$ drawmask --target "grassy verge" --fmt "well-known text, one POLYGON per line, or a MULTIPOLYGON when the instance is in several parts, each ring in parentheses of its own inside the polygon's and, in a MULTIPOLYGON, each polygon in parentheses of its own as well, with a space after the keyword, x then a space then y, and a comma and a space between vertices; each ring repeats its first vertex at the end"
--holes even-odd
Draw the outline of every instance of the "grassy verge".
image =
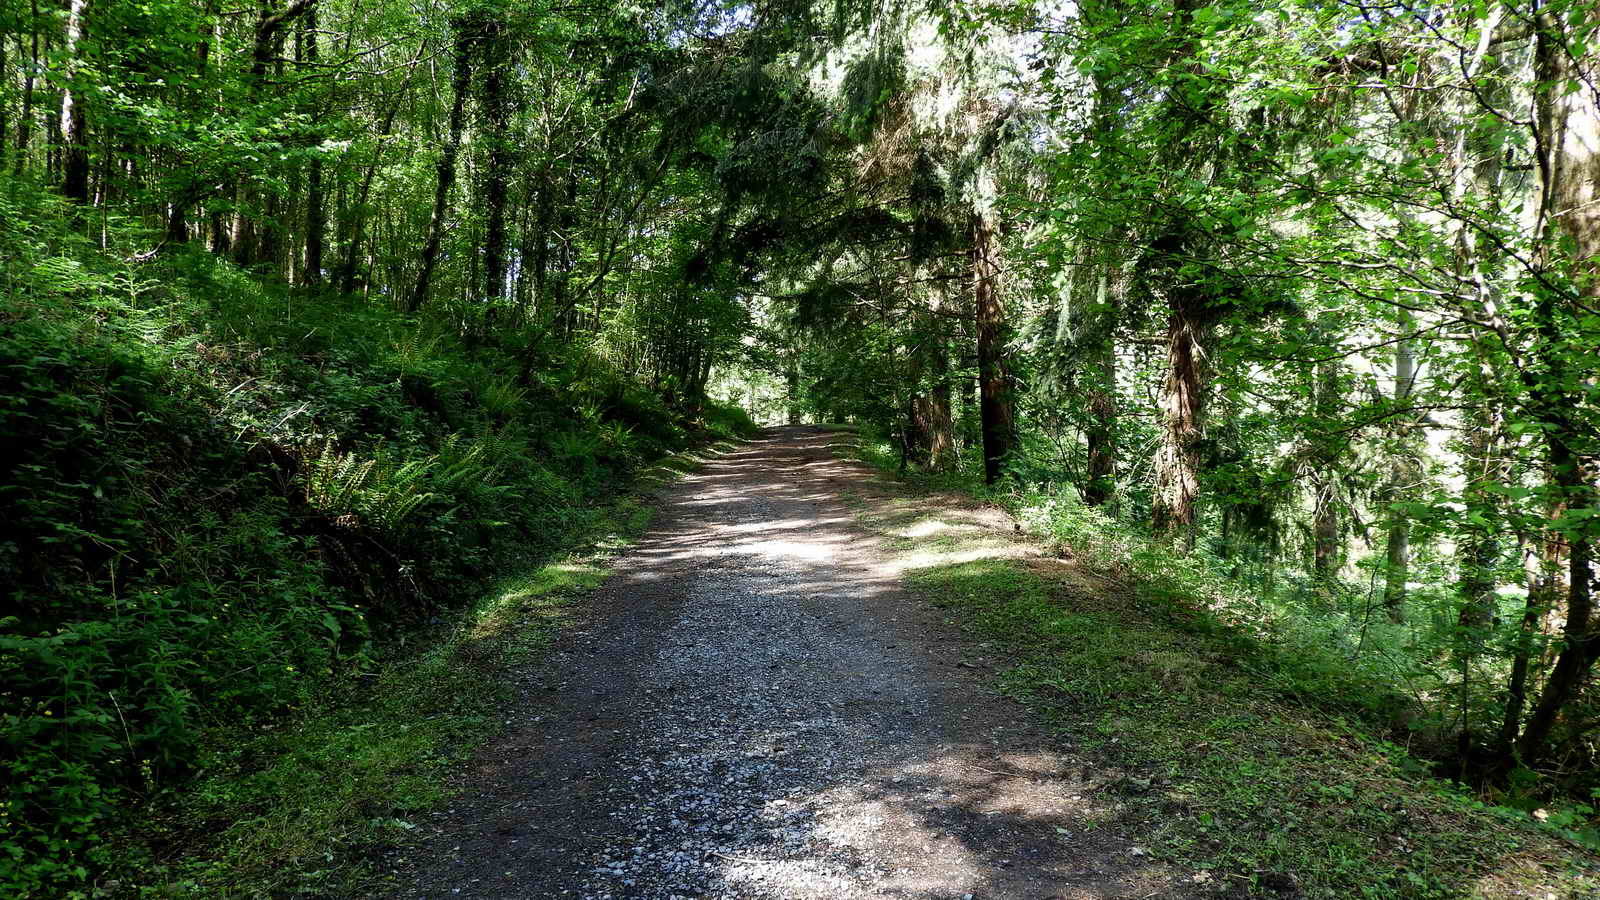
POLYGON ((590 510, 570 538, 569 550, 548 562, 500 580, 475 603, 414 641, 427 645, 384 665, 339 681, 288 720, 265 730, 221 730, 209 736, 199 775, 183 792, 151 805, 147 816, 120 838, 122 864, 102 886, 109 893, 180 897, 261 896, 265 895, 366 896, 383 890, 383 851, 407 843, 416 816, 448 800, 450 771, 497 731, 506 696, 503 677, 510 668, 533 661, 551 644, 579 598, 605 580, 609 563, 647 529, 653 514, 649 493, 700 467, 703 450, 670 455, 642 474, 629 492, 590 510))
POLYGON ((1344 693, 1365 690, 1359 675, 1338 672, 1338 661, 1206 602, 1174 570, 1182 561, 1146 547, 1090 547, 1067 562, 979 522, 968 499, 905 486, 857 499, 858 515, 899 555, 909 584, 1009 663, 998 675, 998 689, 1020 701, 1071 744, 1098 759, 1110 774, 1105 786, 1117 814, 1098 826, 1121 830, 1156 856, 1190 873, 1196 885, 1234 896, 1386 897, 1521 896, 1560 898, 1600 896, 1597 858, 1516 811, 1489 807, 1435 779, 1401 747, 1381 739, 1363 717, 1382 700, 1344 693))

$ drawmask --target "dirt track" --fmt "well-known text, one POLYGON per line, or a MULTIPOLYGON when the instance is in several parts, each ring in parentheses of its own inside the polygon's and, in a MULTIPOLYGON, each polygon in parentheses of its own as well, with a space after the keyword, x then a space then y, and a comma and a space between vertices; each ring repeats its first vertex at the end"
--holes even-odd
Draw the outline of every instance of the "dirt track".
POLYGON ((584 624, 569 631, 549 660, 522 673, 510 727, 463 776, 463 795, 434 821, 408 897, 1044 898, 1173 896, 1184 892, 1136 847, 1084 821, 1090 777, 1071 753, 1026 725, 1022 709, 987 691, 982 672, 960 665, 967 646, 936 612, 901 588, 886 551, 856 526, 840 490, 872 476, 831 451, 841 436, 797 426, 773 430, 663 492, 658 523, 587 603, 584 624))

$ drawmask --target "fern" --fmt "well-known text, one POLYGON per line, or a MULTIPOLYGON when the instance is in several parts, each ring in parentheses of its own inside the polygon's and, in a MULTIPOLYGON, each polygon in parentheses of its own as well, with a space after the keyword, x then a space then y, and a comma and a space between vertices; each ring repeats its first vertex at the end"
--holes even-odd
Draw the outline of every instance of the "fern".
POLYGON ((519 387, 513 378, 493 378, 480 385, 475 392, 479 403, 490 415, 502 419, 507 419, 515 415, 523 406, 528 392, 519 387))
POLYGON ((416 373, 426 368, 427 364, 437 357, 437 348, 442 338, 442 333, 436 332, 430 333, 422 326, 400 328, 392 341, 396 361, 401 370, 408 373, 416 373))
POLYGON ((427 477, 437 458, 432 456, 410 460, 396 467, 389 464, 381 450, 374 460, 372 484, 359 494, 359 509, 364 519, 376 529, 389 533, 400 533, 411 514, 423 503, 432 498, 433 494, 422 489, 427 477))
POLYGON ((301 454, 307 502, 314 508, 341 524, 361 523, 384 533, 399 534, 405 530, 408 520, 418 507, 433 497, 433 493, 423 489, 437 460, 436 456, 421 457, 396 464, 381 447, 372 458, 363 460, 352 454, 338 453, 328 440, 317 451, 301 454))

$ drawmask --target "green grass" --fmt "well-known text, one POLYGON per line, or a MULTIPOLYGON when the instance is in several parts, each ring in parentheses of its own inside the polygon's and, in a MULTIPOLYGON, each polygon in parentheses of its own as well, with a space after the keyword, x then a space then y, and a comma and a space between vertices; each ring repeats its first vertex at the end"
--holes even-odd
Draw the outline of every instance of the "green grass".
POLYGON ((1067 743, 1097 759, 1106 772, 1115 819, 1096 826, 1114 828, 1210 887, 1269 896, 1299 891, 1310 897, 1600 896, 1597 859, 1514 811, 1484 806, 1448 783, 1428 778, 1426 766, 1379 736, 1363 715, 1383 705, 1380 698, 1338 695, 1363 688, 1359 676, 1329 674, 1339 661, 1292 641, 1284 642, 1190 593, 1195 586, 1171 574, 1174 558, 1136 560, 1102 546, 1072 562, 1019 555, 1007 536, 972 522, 969 500, 901 486, 896 497, 856 496, 856 513, 906 565, 908 584, 982 644, 987 657, 1011 660, 996 677, 996 689, 1020 701, 1067 743))
POLYGON ((117 840, 122 865, 109 876, 115 889, 149 896, 214 897, 296 894, 364 896, 383 890, 382 852, 406 845, 421 815, 448 800, 450 774, 501 727, 507 671, 538 659, 565 624, 575 602, 607 578, 610 562, 648 528, 654 511, 646 493, 700 467, 701 455, 691 451, 671 455, 641 474, 631 491, 592 511, 565 555, 502 580, 444 627, 443 635, 416 637, 426 647, 340 681, 288 720, 266 730, 225 729, 209 734, 199 776, 183 790, 151 804, 117 840))

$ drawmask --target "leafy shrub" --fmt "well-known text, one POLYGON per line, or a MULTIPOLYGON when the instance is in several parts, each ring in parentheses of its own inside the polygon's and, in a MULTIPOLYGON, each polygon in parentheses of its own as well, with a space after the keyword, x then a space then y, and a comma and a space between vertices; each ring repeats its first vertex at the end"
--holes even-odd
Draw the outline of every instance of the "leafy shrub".
POLYGON ((706 432, 720 439, 730 440, 748 437, 756 433, 760 429, 743 408, 737 406, 710 404, 702 413, 702 424, 706 432))
POLYGON ((12 586, 14 614, 0 621, 0 742, 8 775, 0 807, 9 825, 0 853, 23 864, 3 886, 20 893, 81 878, 83 863, 97 860, 94 840, 104 819, 125 795, 149 793, 183 774, 207 718, 273 713, 299 701, 310 676, 330 671, 347 631, 360 633, 359 614, 328 593, 304 540, 286 529, 287 504, 272 483, 194 402, 199 395, 141 354, 98 335, 31 318, 0 325, 0 433, 17 451, 0 476, 0 579, 12 586))

